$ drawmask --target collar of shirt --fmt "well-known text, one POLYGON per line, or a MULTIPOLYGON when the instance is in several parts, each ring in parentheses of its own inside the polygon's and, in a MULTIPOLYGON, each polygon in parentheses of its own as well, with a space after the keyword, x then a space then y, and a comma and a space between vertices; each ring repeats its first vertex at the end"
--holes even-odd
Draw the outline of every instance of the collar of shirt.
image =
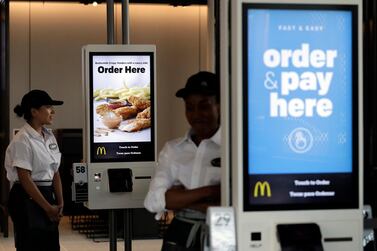
MULTIPOLYGON (((207 139, 212 141, 216 144, 219 145, 221 144, 221 125, 216 132, 211 138, 207 139)), ((192 141, 191 137, 192 133, 192 129, 190 129, 185 135, 177 144, 178 145, 184 144, 183 143, 188 141, 192 141)))
MULTIPOLYGON (((27 133, 32 137, 36 139, 44 141, 43 136, 37 132, 34 128, 29 125, 31 124, 25 123, 24 127, 27 133)), ((50 130, 46 129, 48 128, 42 127, 42 130, 45 135, 50 136, 51 134, 50 130)))
POLYGON ((211 166, 210 161, 211 159, 220 157, 221 137, 221 128, 219 128, 215 134, 211 138, 203 140, 198 146, 191 140, 192 130, 188 131, 182 139, 176 142, 176 151, 173 155, 178 157, 179 159, 176 172, 177 178, 186 188, 191 189, 206 185, 212 185, 217 183, 218 177, 221 171, 218 167, 215 168, 211 166))

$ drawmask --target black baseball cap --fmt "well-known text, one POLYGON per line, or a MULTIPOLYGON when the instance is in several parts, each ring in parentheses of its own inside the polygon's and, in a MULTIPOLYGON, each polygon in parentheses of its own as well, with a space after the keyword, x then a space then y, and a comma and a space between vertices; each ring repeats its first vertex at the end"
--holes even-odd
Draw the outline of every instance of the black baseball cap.
POLYGON ((212 95, 219 96, 219 80, 216 74, 209 72, 205 71, 201 71, 189 77, 186 84, 184 88, 181 89, 176 92, 176 97, 184 98, 191 94, 197 94, 212 95))
POLYGON ((21 103, 21 107, 28 108, 26 107, 34 108, 38 108, 44 105, 61 105, 65 102, 62 101, 54 100, 50 97, 48 93, 42 90, 40 90, 34 89, 36 90, 32 90, 23 96, 21 103))

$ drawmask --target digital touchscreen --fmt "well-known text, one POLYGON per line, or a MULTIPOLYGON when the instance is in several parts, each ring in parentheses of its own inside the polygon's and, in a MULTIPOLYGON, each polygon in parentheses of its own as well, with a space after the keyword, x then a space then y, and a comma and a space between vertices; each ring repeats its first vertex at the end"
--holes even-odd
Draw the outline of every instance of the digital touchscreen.
POLYGON ((358 119, 357 44, 357 7, 351 6, 280 4, 243 4, 243 87, 244 99, 243 103, 244 159, 244 207, 245 211, 254 210, 324 209, 331 208, 356 208, 358 204, 358 119))
POLYGON ((91 162, 124 162, 155 161, 154 122, 154 57, 153 52, 89 52, 90 82, 90 100, 91 146, 91 162))

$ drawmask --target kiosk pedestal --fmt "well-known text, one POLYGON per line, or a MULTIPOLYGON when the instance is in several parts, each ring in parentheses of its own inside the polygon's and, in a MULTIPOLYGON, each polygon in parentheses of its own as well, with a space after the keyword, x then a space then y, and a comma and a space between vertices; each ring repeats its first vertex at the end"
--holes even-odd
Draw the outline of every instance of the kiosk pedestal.
MULTIPOLYGON (((131 251, 132 249, 132 219, 131 217, 132 213, 132 209, 123 209, 122 212, 123 212, 124 222, 123 236, 124 240, 124 250, 127 251, 131 251)), ((109 211, 109 233, 110 247, 110 251, 116 251, 117 249, 117 229, 116 210, 112 209, 110 210, 109 211)))

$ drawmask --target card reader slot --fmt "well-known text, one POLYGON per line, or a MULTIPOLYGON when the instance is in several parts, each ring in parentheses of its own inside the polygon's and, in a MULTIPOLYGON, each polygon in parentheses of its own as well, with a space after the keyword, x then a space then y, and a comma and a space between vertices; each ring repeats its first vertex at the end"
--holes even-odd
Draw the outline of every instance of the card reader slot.
POLYGON ((128 168, 120 168, 116 169, 107 169, 108 175, 109 189, 111 193, 118 192, 132 192, 133 190, 133 185, 132 176, 133 178, 132 170, 128 168))
POLYGON ((324 251, 323 246, 321 242, 322 237, 319 225, 315 223, 299 223, 297 224, 277 224, 277 230, 278 236, 281 248, 282 251, 300 251, 304 250, 309 251, 324 251))

